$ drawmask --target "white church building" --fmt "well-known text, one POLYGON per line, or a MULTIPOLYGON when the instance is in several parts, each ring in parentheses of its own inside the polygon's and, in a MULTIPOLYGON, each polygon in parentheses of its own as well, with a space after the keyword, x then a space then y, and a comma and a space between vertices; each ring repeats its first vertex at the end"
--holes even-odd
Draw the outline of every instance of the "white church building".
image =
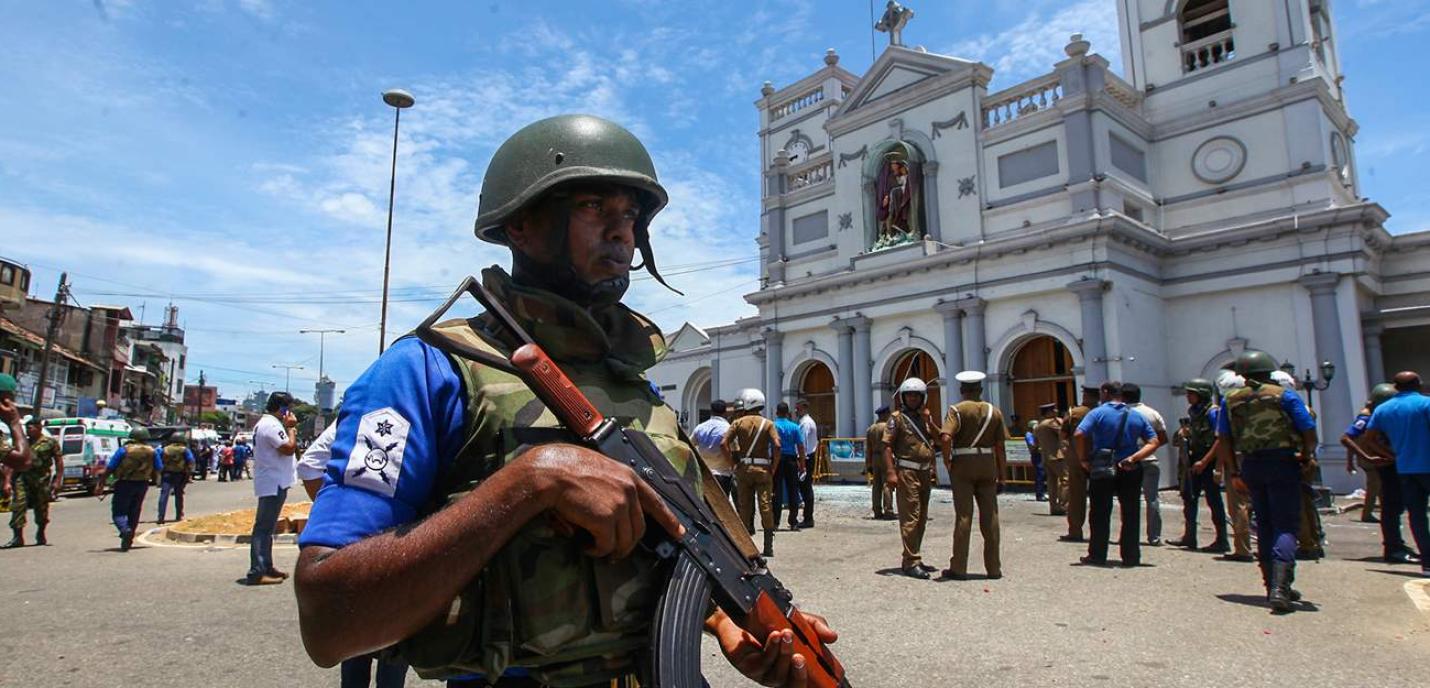
POLYGON ((1139 383, 1146 401, 1174 423, 1183 413, 1182 382, 1214 373, 1244 349, 1265 350, 1325 388, 1306 391, 1320 418, 1325 484, 1351 490, 1362 479, 1338 469, 1344 455, 1336 440, 1373 385, 1399 369, 1430 370, 1430 232, 1390 235, 1382 226, 1389 212, 1360 193, 1354 143, 1358 128, 1346 105, 1329 0, 1118 0, 1124 73, 1119 77, 1081 36, 1072 36, 1063 59, 1042 76, 990 93, 990 66, 902 45, 899 31, 913 12, 892 5, 879 28, 890 29, 890 45, 862 77, 846 71, 831 50, 820 70, 780 89, 766 83, 759 101, 762 285, 745 298, 759 315, 707 329, 688 324, 670 336, 671 354, 649 373, 690 428, 706 415, 712 398, 732 398, 740 387, 763 388, 770 404, 808 397, 824 437, 860 437, 903 378, 915 374, 931 382, 933 404, 947 404, 946 381, 963 368, 986 371, 989 400, 1027 422, 1041 404, 1075 405, 1078 386, 1111 379, 1139 383))

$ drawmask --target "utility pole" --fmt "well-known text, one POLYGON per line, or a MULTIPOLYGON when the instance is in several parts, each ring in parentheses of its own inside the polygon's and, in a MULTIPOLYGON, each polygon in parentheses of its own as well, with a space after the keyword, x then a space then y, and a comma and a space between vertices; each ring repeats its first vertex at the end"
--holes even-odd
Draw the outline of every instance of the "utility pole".
POLYGON ((62 273, 57 288, 53 303, 48 316, 48 325, 40 364, 39 377, 35 387, 33 406, 33 410, 36 417, 40 417, 45 386, 46 386, 51 352, 60 325, 64 316, 64 305, 68 299, 67 273, 62 273))
POLYGON ((198 423, 201 419, 204 389, 206 380, 205 376, 205 372, 201 369, 198 381, 198 389, 195 396, 194 411, 190 419, 190 423, 198 423))
POLYGON ((319 381, 324 378, 324 357, 325 335, 329 333, 339 334, 347 332, 343 329, 303 329, 298 332, 304 334, 316 333, 320 335, 319 381))
POLYGON ((271 366, 275 369, 285 369, 285 393, 291 394, 290 388, 291 370, 295 369, 303 371, 304 367, 299 365, 283 365, 275 364, 271 366))

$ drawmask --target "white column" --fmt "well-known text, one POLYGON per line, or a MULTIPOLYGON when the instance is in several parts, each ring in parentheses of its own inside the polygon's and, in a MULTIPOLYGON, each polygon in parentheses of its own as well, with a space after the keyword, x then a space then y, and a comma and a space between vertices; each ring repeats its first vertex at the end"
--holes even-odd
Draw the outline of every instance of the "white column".
MULTIPOLYGON (((988 372, 987 361, 987 347, 984 318, 987 302, 979 297, 969 297, 952 303, 962 311, 965 317, 963 332, 965 338, 964 355, 964 365, 969 370, 988 372)), ((950 374, 955 374, 960 371, 954 370, 950 374)))
POLYGON ((764 333, 764 337, 766 352, 766 400, 769 410, 772 414, 776 405, 783 400, 783 362, 782 351, 783 333, 768 328, 764 333))
POLYGON ((963 311, 953 302, 941 301, 934 305, 934 310, 943 316, 946 380, 952 381, 954 375, 963 370, 963 311))
POLYGON ((1082 346, 1085 365, 1085 385, 1095 386, 1107 381, 1108 375, 1105 328, 1103 317, 1103 296, 1108 282, 1091 278, 1085 278, 1069 284, 1066 287, 1076 293, 1080 301, 1081 313, 1082 346))
POLYGON ((854 326, 845 320, 837 319, 829 325, 837 332, 838 378, 838 387, 836 391, 836 434, 841 437, 854 437, 864 428, 857 426, 854 397, 857 386, 854 377, 854 326))
POLYGON ((1384 325, 1378 322, 1368 322, 1363 324, 1362 330, 1364 341, 1368 386, 1372 387, 1382 382, 1386 382, 1392 374, 1385 370, 1381 337, 1384 330, 1384 325))
MULTIPOLYGON (((1338 428, 1349 422, 1352 417, 1350 378, 1345 372, 1347 368, 1336 294, 1336 287, 1342 276, 1338 273, 1314 273, 1300 278, 1298 282, 1309 291, 1311 297, 1316 359, 1309 364, 1313 377, 1318 377, 1319 367, 1322 361, 1330 361, 1340 373, 1332 379, 1326 389, 1319 393, 1320 405, 1317 419, 1328 428, 1338 428)), ((1345 456, 1334 439, 1339 433, 1324 430, 1319 433, 1323 453, 1326 457, 1345 456)))
POLYGON ((853 367, 854 387, 851 391, 854 401, 856 428, 865 428, 873 422, 873 414, 871 380, 872 355, 870 337, 871 322, 867 317, 858 316, 845 320, 854 327, 853 355, 853 367))

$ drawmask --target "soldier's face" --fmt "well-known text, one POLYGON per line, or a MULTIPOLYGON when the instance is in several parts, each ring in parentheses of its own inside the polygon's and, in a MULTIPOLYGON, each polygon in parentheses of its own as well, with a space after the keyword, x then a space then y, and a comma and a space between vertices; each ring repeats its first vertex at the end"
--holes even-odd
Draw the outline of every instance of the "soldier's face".
POLYGON ((32 441, 38 440, 41 435, 41 429, 39 425, 32 424, 27 426, 27 436, 32 441))
POLYGON ((924 401, 924 395, 913 392, 905 392, 902 396, 903 404, 910 409, 917 409, 921 407, 924 401))
POLYGON ((577 277, 588 285, 624 277, 629 273, 634 253, 635 229, 643 211, 634 192, 620 186, 592 186, 575 188, 552 197, 519 221, 508 227, 507 235, 514 247, 539 263, 555 263, 565 252, 577 277), (556 242, 561 233, 552 231, 554 223, 559 220, 563 206, 567 218, 566 247, 556 242))

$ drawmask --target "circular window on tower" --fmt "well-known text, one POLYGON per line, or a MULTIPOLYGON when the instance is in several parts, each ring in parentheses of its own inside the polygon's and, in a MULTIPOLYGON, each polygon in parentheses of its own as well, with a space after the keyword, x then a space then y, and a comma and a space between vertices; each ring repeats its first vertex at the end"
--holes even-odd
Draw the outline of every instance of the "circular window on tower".
POLYGON ((1349 164, 1345 140, 1343 136, 1339 131, 1331 132, 1330 140, 1331 158, 1334 170, 1339 178, 1343 181, 1347 180, 1349 176, 1349 164))
POLYGON ((1209 184, 1220 184, 1231 180, 1241 172, 1246 162, 1247 152, 1244 144, 1236 138, 1225 136, 1219 136, 1204 142, 1195 152, 1192 159, 1192 169, 1197 178, 1209 184))

